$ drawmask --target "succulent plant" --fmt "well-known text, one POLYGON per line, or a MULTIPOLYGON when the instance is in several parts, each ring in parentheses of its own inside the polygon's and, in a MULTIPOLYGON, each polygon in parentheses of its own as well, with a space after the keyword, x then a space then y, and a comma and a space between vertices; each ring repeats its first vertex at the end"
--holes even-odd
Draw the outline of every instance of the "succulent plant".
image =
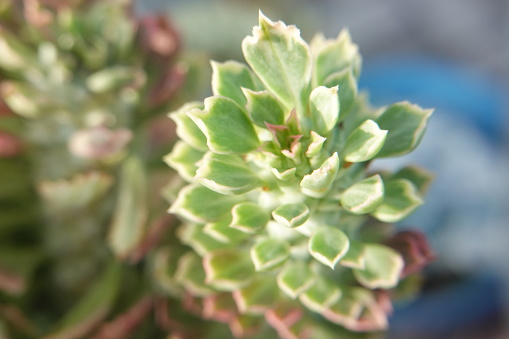
MULTIPOLYGON (((375 109, 368 104, 366 95, 358 92, 357 83, 361 68, 361 55, 345 29, 333 40, 317 34, 309 44, 301 39, 299 30, 282 22, 273 22, 260 12, 259 24, 241 44, 247 64, 234 61, 212 62, 212 96, 201 102, 188 103, 170 115, 176 123, 179 140, 165 160, 187 182, 169 187, 167 195, 172 202, 170 210, 183 220, 177 236, 186 247, 175 245, 160 250, 153 264, 160 287, 170 295, 183 299, 186 308, 204 318, 227 323, 235 337, 240 337, 271 326, 281 338, 337 338, 338 333, 385 330, 391 308, 390 297, 405 274, 415 273, 415 268, 406 269, 402 251, 398 251, 406 240, 419 248, 419 241, 406 236, 393 239, 394 248, 390 247, 391 224, 404 219, 423 203, 422 197, 431 178, 428 172, 413 166, 405 167, 395 173, 379 172, 369 169, 374 159, 404 155, 415 149, 422 137, 432 111, 407 102, 401 102, 375 109)), ((420 269, 432 255, 423 255, 419 264, 420 269)))

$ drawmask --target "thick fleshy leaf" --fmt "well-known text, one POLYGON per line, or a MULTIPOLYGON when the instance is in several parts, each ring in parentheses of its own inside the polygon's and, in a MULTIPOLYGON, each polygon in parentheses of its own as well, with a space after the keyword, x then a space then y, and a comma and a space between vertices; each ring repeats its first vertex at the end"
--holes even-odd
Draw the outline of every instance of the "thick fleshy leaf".
POLYGON ((247 153, 254 150, 260 146, 260 142, 252 124, 244 109, 231 99, 225 97, 216 96, 205 99, 205 110, 194 109, 188 112, 189 116, 206 136, 208 148, 215 153, 224 154, 238 154, 247 153))
POLYGON ((195 296, 205 297, 215 292, 213 290, 205 284, 205 272, 202 263, 202 259, 196 254, 192 252, 188 252, 179 259, 178 263, 178 267, 175 273, 175 279, 186 288, 185 289, 195 296))
POLYGON ((311 140, 311 141, 306 152, 306 156, 311 157, 318 155, 320 152, 326 139, 326 138, 320 135, 313 131, 310 132, 311 140))
POLYGON ((206 282, 218 290, 227 291, 233 291, 246 285, 252 280, 254 271, 254 266, 247 252, 230 249, 226 249, 224 250, 216 251, 209 254, 204 258, 204 265, 206 276, 206 282))
POLYGON ((196 222, 203 223, 216 221, 223 216, 229 213, 231 209, 241 199, 237 196, 227 196, 213 191, 199 184, 193 184, 185 187, 180 190, 177 198, 170 208, 168 212, 178 214, 185 218, 196 222))
POLYGON ((341 289, 334 283, 326 278, 322 276, 317 276, 313 285, 299 296, 299 300, 309 309, 312 311, 320 313, 322 312, 338 300, 341 296, 341 289))
POLYGON ((365 214, 374 211, 381 204, 384 199, 384 185, 380 175, 375 175, 355 183, 341 194, 340 202, 343 208, 354 214, 365 214))
POLYGON ((171 152, 163 158, 166 163, 177 171, 181 177, 188 181, 192 181, 196 173, 197 167, 196 163, 203 157, 204 153, 201 151, 195 149, 188 144, 180 140, 175 143, 171 152))
POLYGON ((326 195, 329 189, 331 184, 335 179, 339 169, 339 158, 337 153, 334 153, 331 157, 326 160, 319 168, 315 170, 310 174, 304 176, 300 184, 303 193, 308 196, 316 198, 320 198, 326 195))
POLYGON ((282 225, 289 227, 296 227, 301 225, 308 219, 309 215, 309 209, 307 205, 303 203, 292 203, 290 204, 285 204, 281 205, 272 212, 272 215, 275 221, 282 225))
POLYGON ((345 160, 349 162, 360 162, 372 159, 379 152, 383 145, 387 134, 387 130, 382 130, 378 127, 377 123, 372 120, 366 120, 351 133, 348 137, 342 154, 345 160))
POLYGON ((276 95, 285 106, 287 110, 297 109, 298 115, 303 113, 309 89, 309 82, 311 78, 312 63, 308 45, 301 39, 299 30, 294 26, 287 26, 282 22, 272 22, 260 12, 259 17, 259 25, 253 29, 253 35, 245 38, 242 44, 242 49, 247 62, 269 90, 276 95))
POLYGON ((196 174, 195 179, 203 185, 216 192, 228 195, 245 193, 253 189, 262 185, 261 179, 246 164, 243 159, 235 155, 224 155, 212 153, 208 153, 201 162, 196 174))
POLYGON ((271 169, 271 171, 277 179, 283 182, 290 182, 291 180, 296 178, 296 169, 295 167, 286 170, 282 172, 279 172, 278 169, 274 168, 271 169))
POLYGON ((220 63, 212 61, 211 63, 213 72, 212 75, 212 90, 214 95, 219 95, 230 98, 241 106, 246 105, 246 98, 243 93, 242 88, 245 88, 253 90, 261 90, 263 87, 257 78, 246 65, 235 61, 227 61, 223 63, 220 63))
POLYGON ((353 272, 357 280, 363 285, 371 289, 381 288, 384 289, 388 289, 397 285, 404 263, 402 257, 394 250, 386 246, 378 244, 364 244, 365 269, 354 269, 353 272))
POLYGON ((347 252, 349 248, 349 238, 340 230, 337 228, 328 226, 319 228, 311 237, 309 240, 308 247, 309 253, 317 260, 321 263, 333 269, 337 263, 347 252))
POLYGON ((85 337, 92 329, 96 327, 101 320, 106 317, 113 304, 120 286, 121 280, 121 267, 116 263, 112 263, 107 269, 102 276, 83 297, 74 308, 67 312, 57 330, 50 334, 43 337, 45 339, 68 339, 85 337))
POLYGON ((280 289, 288 296, 293 299, 297 298, 298 296, 309 288, 314 284, 315 277, 313 273, 309 267, 304 261, 299 260, 297 261, 292 261, 286 264, 279 273, 277 277, 277 283, 280 289))
POLYGON ((118 195, 118 199, 108 237, 109 244, 115 255, 121 258, 125 258, 142 240, 145 234, 148 223, 147 188, 147 181, 142 163, 139 158, 131 157, 124 162, 120 176, 120 185, 118 195))
POLYGON ((193 248, 193 250, 201 256, 204 256, 210 252, 228 247, 228 245, 218 240, 205 232, 203 226, 198 224, 192 223, 185 223, 179 230, 179 237, 182 242, 183 243, 193 248))
POLYGON ((351 68, 348 68, 341 71, 332 74, 325 79, 324 85, 328 87, 332 87, 337 86, 338 90, 340 105, 339 121, 343 121, 343 120, 347 115, 351 108, 358 93, 358 89, 357 80, 351 68))
POLYGON ((434 110, 423 109, 416 105, 411 104, 407 102, 401 102, 389 106, 376 120, 380 128, 384 130, 389 130, 383 147, 377 156, 381 157, 400 156, 410 152, 418 145, 426 129, 428 119, 434 110))
POLYGON ((255 92, 247 89, 243 89, 243 92, 247 99, 246 109, 254 124, 260 127, 266 128, 266 123, 273 125, 283 125, 285 121, 285 109, 272 93, 265 91, 255 92))
POLYGON ((361 269, 365 269, 365 262, 363 244, 359 242, 350 240, 350 245, 348 250, 346 254, 342 257, 340 261, 339 260, 340 265, 347 267, 361 269))
POLYGON ((274 305, 278 297, 278 290, 273 278, 270 276, 260 276, 248 285, 240 289, 233 292, 233 297, 240 312, 244 314, 262 314, 274 305))
POLYGON ((228 217, 212 223, 207 223, 202 231, 207 234, 219 241, 228 244, 232 244, 237 243, 244 240, 248 234, 232 227, 230 227, 232 219, 231 217, 228 217))
POLYGON ((131 67, 117 65, 102 69, 88 76, 85 82, 89 90, 96 93, 102 93, 118 89, 134 81, 137 75, 135 69, 131 67))
POLYGON ((314 78, 317 85, 325 85, 325 81, 330 75, 348 68, 351 68, 356 77, 359 77, 361 62, 361 57, 358 51, 358 46, 352 43, 350 35, 347 30, 342 30, 336 39, 332 40, 327 40, 321 35, 316 35, 311 44, 314 54, 316 55, 315 62, 314 78))
POLYGON ((434 177, 434 175, 427 171, 421 168, 414 166, 406 166, 394 174, 390 179, 406 179, 412 182, 416 188, 417 188, 421 195, 424 195, 427 191, 430 184, 434 177))
POLYGON ((340 104, 338 94, 338 87, 328 88, 320 85, 311 92, 309 101, 313 124, 313 130, 319 134, 324 136, 328 136, 331 130, 335 127, 339 117, 339 112, 340 104))
POLYGON ((231 211, 232 215, 232 221, 230 227, 234 228, 241 231, 249 234, 258 232, 265 227, 270 219, 270 215, 264 208, 257 204, 252 202, 245 202, 237 204, 233 207, 231 211))
POLYGON ((374 217, 382 221, 391 223, 400 221, 410 214, 419 206, 423 203, 423 201, 415 186, 408 179, 392 179, 385 182, 385 195, 383 203, 374 211, 371 213, 374 217))
POLYGON ((176 125, 176 133, 179 138, 183 140, 197 150, 206 151, 208 150, 207 143, 207 139, 203 133, 187 114, 187 112, 196 109, 203 109, 203 103, 199 102, 192 102, 184 105, 176 111, 169 114, 170 118, 175 121, 176 125))
POLYGON ((266 271, 278 266, 284 262, 289 257, 290 253, 290 246, 285 241, 277 239, 271 238, 266 238, 259 241, 251 248, 250 253, 252 261, 257 271, 266 271))

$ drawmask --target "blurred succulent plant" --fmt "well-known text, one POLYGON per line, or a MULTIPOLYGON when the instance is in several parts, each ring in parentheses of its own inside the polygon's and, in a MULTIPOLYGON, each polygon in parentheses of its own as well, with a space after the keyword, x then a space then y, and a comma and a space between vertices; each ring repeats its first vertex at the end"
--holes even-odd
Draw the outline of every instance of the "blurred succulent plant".
POLYGON ((432 112, 404 101, 375 110, 369 106, 365 95, 358 94, 357 83, 361 66, 361 58, 347 31, 342 31, 336 39, 329 40, 318 34, 309 45, 301 39, 299 30, 282 22, 273 22, 260 13, 259 24, 241 45, 248 65, 233 61, 222 63, 212 62, 212 96, 201 102, 189 103, 170 115, 177 125, 179 140, 165 160, 188 183, 169 189, 167 195, 172 201, 170 212, 179 215, 184 222, 177 235, 191 250, 175 245, 160 250, 154 260, 154 271, 161 287, 169 294, 183 299, 185 308, 204 318, 227 323, 236 338, 273 328, 281 338, 327 338, 348 337, 347 331, 360 332, 385 330, 391 307, 390 296, 404 276, 422 268, 432 256, 423 239, 409 234, 391 237, 391 223, 401 221, 423 203, 422 197, 432 176, 423 170, 409 165, 396 173, 376 173, 368 167, 375 158, 399 156, 409 153, 418 145, 432 112))
MULTIPOLYGON (((165 213, 166 207, 159 193, 159 182, 171 177, 160 160, 173 141, 173 125, 164 115, 196 95, 199 87, 200 62, 190 57, 182 57, 179 37, 176 31, 162 15, 135 18, 130 12, 130 0, 86 1, 0 0, 0 120, 0 249, 0 316, 14 337, 33 337, 47 334, 47 338, 78 338, 87 335, 106 318, 113 320, 111 308, 125 315, 122 319, 133 319, 128 310, 132 305, 134 314, 146 314, 151 301, 144 299, 150 286, 143 278, 143 270, 137 266, 128 267, 121 262, 139 263, 173 219, 165 213), (31 242, 30 250, 21 251, 16 240, 42 235, 38 246, 31 242), (16 218, 31 217, 22 233, 16 218), (13 307, 21 316, 5 316, 5 307, 13 307), (25 326, 18 319, 26 319, 32 326, 25 326), (31 272, 33 280, 22 279, 31 272), (23 288, 29 289, 25 295, 19 296, 23 288), (55 327, 55 322, 63 315, 64 319, 55 327), (15 200, 14 194, 25 193, 15 200)), ((139 335, 145 338, 155 334, 149 331, 139 335)))

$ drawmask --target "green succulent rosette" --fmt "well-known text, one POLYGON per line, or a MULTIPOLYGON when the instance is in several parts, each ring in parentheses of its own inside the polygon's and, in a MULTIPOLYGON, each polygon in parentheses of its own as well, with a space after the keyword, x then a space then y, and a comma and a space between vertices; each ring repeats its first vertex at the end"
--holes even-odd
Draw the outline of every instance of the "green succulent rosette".
POLYGON ((426 172, 414 167, 407 167, 395 174, 370 172, 369 165, 376 158, 399 156, 409 153, 419 144, 431 112, 404 101, 378 109, 371 108, 357 88, 362 58, 346 30, 330 41, 319 34, 308 44, 301 39, 299 30, 282 22, 273 22, 260 13, 259 24, 241 45, 247 64, 231 61, 221 63, 213 62, 212 95, 202 103, 190 103, 169 115, 177 124, 178 142, 164 160, 188 182, 176 195, 169 211, 180 216, 183 221, 179 234, 180 240, 193 249, 177 259, 162 261, 167 265, 162 286, 173 295, 184 295, 203 305, 200 316, 228 323, 235 337, 269 325, 283 338, 325 335, 327 326, 339 325, 350 331, 376 331, 385 329, 390 308, 389 291, 397 286, 404 266, 402 254, 384 244, 384 224, 400 221, 422 204, 424 188, 431 178, 426 172))

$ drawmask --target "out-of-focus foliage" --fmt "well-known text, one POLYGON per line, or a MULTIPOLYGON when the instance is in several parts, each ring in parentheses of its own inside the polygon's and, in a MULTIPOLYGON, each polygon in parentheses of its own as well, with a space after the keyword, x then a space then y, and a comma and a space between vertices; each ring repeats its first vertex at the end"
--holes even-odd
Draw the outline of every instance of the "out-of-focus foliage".
POLYGON ((0 335, 9 338, 80 338, 94 335, 98 338, 153 337, 160 335, 151 315, 154 299, 150 282, 146 279, 144 259, 149 252, 166 234, 173 221, 160 197, 160 186, 172 177, 164 168, 161 157, 173 143, 173 125, 165 116, 167 112, 198 95, 201 87, 202 61, 182 54, 180 38, 174 28, 161 14, 137 18, 132 14, 130 2, 118 0, 100 1, 0 0, 0 335), (112 336, 110 328, 122 322, 131 326, 112 336))

